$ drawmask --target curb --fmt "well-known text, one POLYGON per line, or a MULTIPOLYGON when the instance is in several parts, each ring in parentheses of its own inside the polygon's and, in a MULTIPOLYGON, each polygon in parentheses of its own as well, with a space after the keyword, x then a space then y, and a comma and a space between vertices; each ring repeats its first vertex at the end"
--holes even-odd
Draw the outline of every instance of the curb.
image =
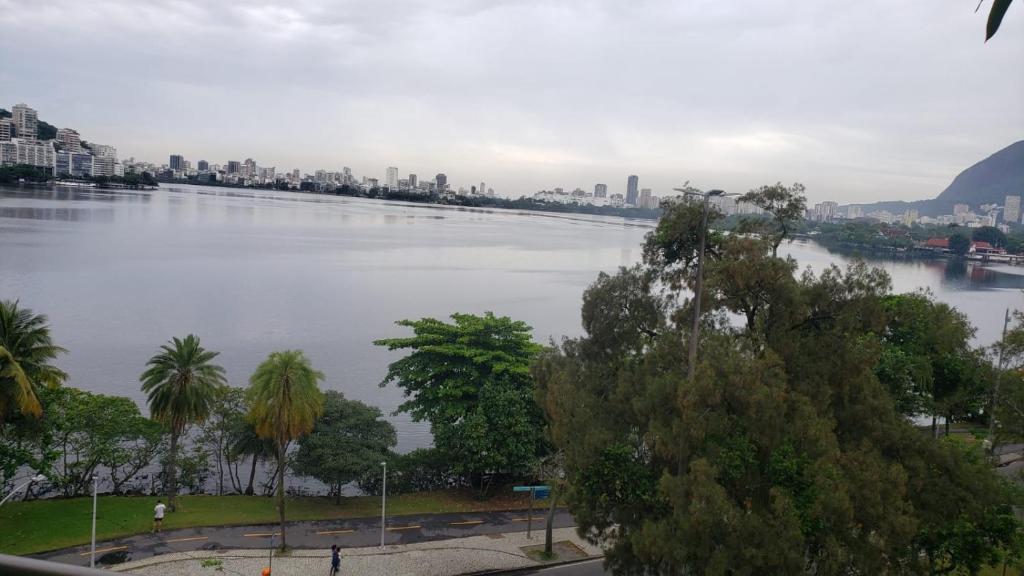
POLYGON ((604 558, 604 555, 590 556, 589 557, 555 562, 540 563, 533 566, 508 569, 492 570, 465 573, 459 576, 480 576, 505 575, 526 574, 550 568, 584 563, 593 561, 604 558))

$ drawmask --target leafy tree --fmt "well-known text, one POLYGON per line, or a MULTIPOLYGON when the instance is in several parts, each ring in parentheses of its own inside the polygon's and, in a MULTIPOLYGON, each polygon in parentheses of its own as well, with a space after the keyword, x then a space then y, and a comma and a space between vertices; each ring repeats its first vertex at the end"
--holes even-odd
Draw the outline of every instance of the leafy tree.
POLYGON ((1001 248, 1007 246, 1007 236, 998 228, 990 226, 983 226, 973 230, 971 239, 974 241, 982 241, 987 242, 993 246, 1001 248))
POLYGON ((379 469, 380 463, 388 457, 389 451, 397 442, 395 429, 389 422, 382 420, 380 410, 355 400, 348 400, 340 392, 329 391, 324 394, 323 412, 317 420, 313 431, 299 440, 299 447, 294 458, 293 469, 297 474, 314 477, 330 487, 336 503, 340 503, 341 490, 343 486, 379 469))
POLYGON ((42 391, 42 398, 47 408, 37 449, 40 455, 51 453, 50 466, 44 471, 54 486, 66 497, 88 494, 92 486, 91 477, 103 468, 107 469, 114 492, 121 492, 126 483, 145 467, 152 463, 161 450, 164 430, 161 425, 142 416, 135 402, 125 397, 96 394, 68 387, 42 391))
POLYGON ((961 233, 957 233, 949 236, 949 250, 958 256, 964 256, 970 250, 971 244, 971 240, 965 235, 961 233))
POLYGON ((249 417, 259 437, 273 441, 277 463, 277 484, 276 488, 277 506, 280 522, 281 550, 287 548, 285 521, 285 480, 286 456, 289 443, 311 432, 322 411, 324 400, 317 383, 325 378, 321 372, 314 370, 303 352, 298 349, 271 353, 257 368, 250 379, 250 387, 247 393, 250 409, 249 417))
MULTIPOLYGON (((584 336, 566 340, 537 359, 533 371, 555 446, 564 456, 568 503, 582 535, 607 544, 606 563, 617 574, 925 574, 974 572, 1014 547, 1018 522, 1011 511, 1017 495, 976 449, 922 435, 900 412, 876 374, 887 322, 884 300, 891 286, 886 274, 861 264, 796 275, 796 264, 773 256, 775 239, 747 238, 724 240, 708 269, 709 311, 703 322, 696 376, 689 380, 685 343, 689 321, 684 290, 646 280, 675 265, 688 277, 687 264, 668 257, 646 258, 643 266, 600 277, 583 295, 584 336), (742 312, 746 323, 733 324, 735 312, 742 312)), ((673 240, 656 230, 647 241, 665 246, 673 240)))
MULTIPOLYGON (((453 472, 451 464, 446 455, 435 448, 420 448, 405 454, 390 453, 386 460, 388 464, 388 478, 387 487, 390 493, 404 493, 434 491, 464 487, 463 478, 453 472)), ((379 470, 367 470, 358 481, 359 488, 366 493, 379 495, 382 489, 381 474, 379 470)))
POLYGON ((53 344, 46 316, 35 314, 29 309, 20 307, 18 301, 2 300, 0 304, 0 425, 14 414, 18 413, 39 417, 43 409, 38 397, 41 388, 59 386, 66 378, 66 374, 51 363, 64 349, 53 344))
POLYGON ((471 478, 472 483, 484 495, 494 474, 525 472, 542 449, 541 416, 533 399, 533 384, 528 366, 542 348, 531 340, 529 325, 489 312, 484 315, 452 314, 453 324, 431 318, 398 321, 398 325, 413 328, 413 337, 378 340, 375 344, 393 350, 412 350, 407 356, 391 364, 381 386, 396 382, 408 398, 398 410, 410 413, 414 420, 430 422, 436 447, 447 456, 454 470, 471 478))
POLYGON ((764 186, 753 190, 740 197, 740 201, 754 205, 768 213, 771 217, 771 226, 764 230, 771 244, 772 256, 777 256, 777 250, 779 246, 791 233, 796 224, 802 220, 806 209, 806 199, 804 195, 805 188, 802 184, 796 183, 788 187, 778 183, 774 185, 764 186))
POLYGON ((208 455, 212 456, 217 472, 218 494, 225 494, 224 476, 226 471, 233 490, 240 493, 242 489, 237 467, 239 456, 232 449, 235 431, 245 425, 245 416, 248 410, 244 389, 225 386, 218 389, 211 408, 209 417, 202 425, 199 441, 206 449, 208 455))
POLYGON ((932 431, 936 433, 936 416, 946 416, 947 430, 950 420, 978 412, 985 396, 983 367, 984 363, 979 353, 971 349, 970 342, 976 331, 964 314, 944 303, 935 302, 927 292, 885 296, 882 301, 886 316, 886 324, 882 336, 883 349, 875 373, 895 399, 899 410, 907 416, 926 414, 932 415, 932 431))
POLYGON ((179 439, 189 425, 203 422, 208 416, 221 387, 226 385, 223 368, 211 362, 220 353, 203 349, 197 336, 190 334, 183 339, 174 338, 167 344, 161 345, 160 352, 148 360, 146 371, 140 376, 142 391, 146 393, 151 417, 169 428, 170 436, 167 482, 168 507, 174 512, 177 491, 176 472, 179 439))

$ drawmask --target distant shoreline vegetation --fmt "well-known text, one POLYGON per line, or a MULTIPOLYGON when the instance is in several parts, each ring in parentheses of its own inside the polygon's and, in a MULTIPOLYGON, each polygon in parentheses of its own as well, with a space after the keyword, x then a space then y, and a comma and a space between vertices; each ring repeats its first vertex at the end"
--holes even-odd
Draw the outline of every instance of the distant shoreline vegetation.
POLYGON ((54 176, 50 170, 41 167, 23 164, 0 167, 0 184, 17 184, 22 183, 37 184, 60 183, 92 184, 98 187, 127 188, 139 189, 146 188, 156 188, 159 183, 148 171, 138 174, 133 173, 122 176, 95 176, 73 177, 66 174, 54 176))

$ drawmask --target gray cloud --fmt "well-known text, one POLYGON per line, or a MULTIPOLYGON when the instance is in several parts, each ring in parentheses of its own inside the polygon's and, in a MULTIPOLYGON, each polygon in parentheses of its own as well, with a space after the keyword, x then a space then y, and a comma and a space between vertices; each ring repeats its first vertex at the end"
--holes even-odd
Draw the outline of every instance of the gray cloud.
POLYGON ((218 162, 248 157, 284 169, 352 166, 356 173, 382 177, 387 164, 426 176, 443 170, 458 184, 485 181, 501 193, 517 195, 545 187, 586 187, 604 181, 617 191, 631 172, 658 194, 683 181, 740 191, 777 180, 805 182, 813 202, 831 198, 846 202, 931 197, 964 167, 1024 135, 1024 10, 1014 4, 998 36, 983 44, 984 16, 965 0, 760 1, 598 2, 570 1, 398 0, 221 2, 190 0, 0 0, 0 107, 26 100, 53 124, 76 127, 89 140, 117 144, 122 153, 164 163, 171 152, 218 162))

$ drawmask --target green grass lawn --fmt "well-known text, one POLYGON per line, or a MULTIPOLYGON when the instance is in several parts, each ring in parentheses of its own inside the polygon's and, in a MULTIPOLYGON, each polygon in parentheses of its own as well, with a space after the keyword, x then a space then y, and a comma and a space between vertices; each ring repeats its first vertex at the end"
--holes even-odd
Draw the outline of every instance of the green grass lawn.
MULTIPOLYGON (((8 502, 0 510, 0 553, 21 555, 86 544, 90 539, 92 500, 87 498, 8 502)), ((273 498, 258 496, 183 496, 178 499, 178 512, 166 514, 164 530, 187 527, 271 523, 277 520, 273 498)), ((508 494, 482 501, 475 499, 470 492, 448 491, 398 495, 388 498, 388 515, 430 513, 492 511, 526 507, 526 501, 508 494)), ((152 524, 152 513, 157 497, 104 496, 99 498, 97 520, 97 540, 104 540, 150 531, 152 524)), ((288 520, 308 520, 373 517, 380 513, 380 498, 371 496, 344 498, 336 505, 332 499, 315 497, 289 498, 286 507, 288 520)))

